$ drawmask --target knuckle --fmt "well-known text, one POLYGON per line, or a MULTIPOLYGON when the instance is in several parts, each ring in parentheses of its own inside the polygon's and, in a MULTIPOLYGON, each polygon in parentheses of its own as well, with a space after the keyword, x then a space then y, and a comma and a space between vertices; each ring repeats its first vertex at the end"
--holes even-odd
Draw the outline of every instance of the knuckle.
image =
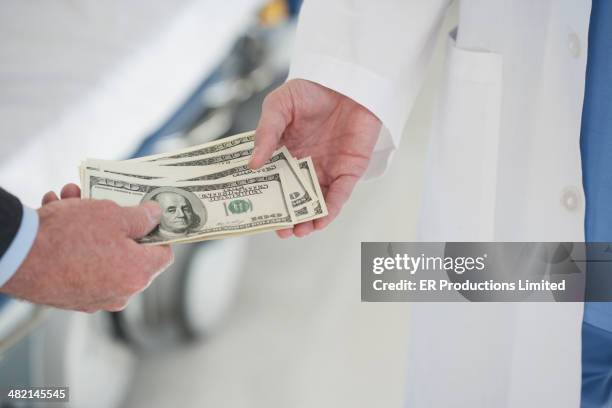
POLYGON ((272 101, 274 97, 274 92, 276 91, 273 91, 269 93, 264 97, 262 105, 265 106, 266 106, 273 102, 272 101))
POLYGON ((147 219, 143 218, 136 218, 136 219, 129 221, 134 229, 134 230, 144 232, 147 228, 149 223, 147 219))
POLYGON ((96 204, 101 212, 105 213, 105 215, 111 215, 117 212, 118 212, 119 208, 118 204, 110 200, 106 199, 102 200, 100 200, 96 202, 96 204))
POLYGON ((155 247, 150 247, 148 254, 147 270, 152 273, 155 273, 169 266, 174 260, 174 255, 172 250, 170 246, 157 246, 155 247))
POLYGON ((172 250, 164 250, 159 252, 160 253, 152 267, 154 273, 158 273, 164 270, 170 266, 174 261, 174 256, 172 250))
POLYGON ((174 254, 171 247, 167 246, 162 248, 162 255, 161 260, 162 266, 166 267, 171 265, 174 261, 174 254))
POLYGON ((264 99, 262 105, 263 108, 271 108, 275 106, 278 102, 279 98, 279 90, 277 89, 268 94, 264 99))
POLYGON ((124 286, 122 292, 126 295, 130 296, 140 292, 148 286, 149 282, 149 278, 147 274, 143 273, 137 273, 125 280, 124 286))

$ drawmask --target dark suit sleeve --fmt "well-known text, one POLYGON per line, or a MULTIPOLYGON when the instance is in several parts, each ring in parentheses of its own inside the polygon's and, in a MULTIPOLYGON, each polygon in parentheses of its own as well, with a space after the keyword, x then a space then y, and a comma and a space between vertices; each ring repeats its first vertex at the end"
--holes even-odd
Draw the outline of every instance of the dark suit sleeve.
POLYGON ((2 257, 7 250, 19 230, 23 214, 23 207, 19 199, 9 193, 0 187, 0 257, 2 257))

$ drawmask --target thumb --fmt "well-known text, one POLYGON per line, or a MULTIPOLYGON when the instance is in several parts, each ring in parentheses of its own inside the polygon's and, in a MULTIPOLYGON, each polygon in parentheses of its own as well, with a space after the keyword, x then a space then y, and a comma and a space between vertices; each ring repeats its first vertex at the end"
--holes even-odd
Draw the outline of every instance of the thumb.
POLYGON ((160 222, 162 211, 158 203, 153 201, 149 201, 138 206, 121 208, 122 217, 126 232, 129 237, 135 239, 141 238, 145 236, 155 228, 160 222))
POLYGON ((290 101, 284 93, 284 89, 280 88, 265 98, 262 108, 262 112, 255 134, 255 148, 248 166, 254 170, 259 168, 269 160, 273 153, 277 148, 281 138, 290 120, 290 115, 286 114, 284 108, 287 104, 281 102, 281 99, 286 98, 290 101))

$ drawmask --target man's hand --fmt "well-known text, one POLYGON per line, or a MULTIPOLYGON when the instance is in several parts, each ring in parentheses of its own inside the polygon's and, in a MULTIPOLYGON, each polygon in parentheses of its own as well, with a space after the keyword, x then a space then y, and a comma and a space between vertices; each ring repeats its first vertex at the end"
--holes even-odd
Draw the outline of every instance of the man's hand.
POLYGON ((0 292, 36 303, 67 309, 91 312, 102 310, 115 311, 123 309, 131 296, 145 289, 156 276, 172 263, 173 257, 170 246, 145 246, 137 244, 134 240, 146 235, 160 222, 161 210, 156 203, 148 203, 135 207, 123 208, 110 201, 82 200, 75 197, 81 196, 77 186, 72 184, 64 187, 60 201, 54 193, 48 193, 43 200, 43 206, 38 210, 40 222, 38 234, 28 256, 13 277, 1 288, 0 292))
POLYGON ((299 237, 305 236, 315 229, 319 230, 325 228, 338 214, 367 167, 381 127, 381 121, 368 110, 349 98, 330 89, 309 81, 297 79, 287 82, 268 95, 263 104, 261 117, 256 131, 254 152, 250 162, 251 168, 256 169, 263 165, 280 145, 286 145, 293 155, 299 158, 308 156, 312 157, 329 212, 327 217, 299 224, 292 229, 281 230, 277 232, 280 237, 285 238, 294 234, 299 237))
MULTIPOLYGON (((62 189, 60 193, 61 199, 74 198, 81 198, 81 191, 79 186, 73 183, 70 183, 65 185, 62 189)), ((59 200, 57 196, 54 191, 49 191, 42 197, 41 203, 43 206, 51 202, 59 200)))

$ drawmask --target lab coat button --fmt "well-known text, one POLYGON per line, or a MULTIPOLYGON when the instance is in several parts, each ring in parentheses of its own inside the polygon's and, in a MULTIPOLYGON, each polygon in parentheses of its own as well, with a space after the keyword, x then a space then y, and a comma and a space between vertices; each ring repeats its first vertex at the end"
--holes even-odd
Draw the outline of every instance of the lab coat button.
POLYGON ((561 197, 561 203, 567 210, 572 211, 576 210, 580 204, 580 200, 579 195, 575 187, 569 187, 564 190, 561 197))
POLYGON ((575 33, 570 33, 568 36, 568 48, 570 53, 574 58, 578 58, 580 56, 581 50, 580 41, 578 35, 575 33))

